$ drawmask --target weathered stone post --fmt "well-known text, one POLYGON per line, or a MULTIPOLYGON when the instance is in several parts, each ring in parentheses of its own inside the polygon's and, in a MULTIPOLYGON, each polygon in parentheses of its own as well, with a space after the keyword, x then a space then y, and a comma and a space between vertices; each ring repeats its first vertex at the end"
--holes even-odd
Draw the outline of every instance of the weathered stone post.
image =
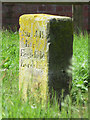
POLYGON ((27 98, 27 90, 30 89, 30 93, 38 100, 39 98, 43 100, 46 100, 47 98, 47 93, 52 91, 52 87, 56 92, 58 96, 60 96, 63 88, 65 91, 65 95, 68 94, 69 90, 69 86, 72 79, 72 75, 67 71, 70 71, 71 60, 73 52, 73 37, 72 22, 71 18, 67 17, 58 16, 43 14, 25 14, 27 15, 22 15, 19 20, 20 28, 19 35, 20 33, 20 57, 19 70, 20 68, 19 77, 19 87, 20 91, 23 85, 23 97, 24 99, 27 98))

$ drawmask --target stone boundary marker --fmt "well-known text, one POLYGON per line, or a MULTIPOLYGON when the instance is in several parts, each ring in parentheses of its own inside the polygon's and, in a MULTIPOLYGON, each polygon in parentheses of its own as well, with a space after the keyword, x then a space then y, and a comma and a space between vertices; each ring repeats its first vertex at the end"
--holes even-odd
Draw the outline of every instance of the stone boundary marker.
POLYGON ((20 39, 20 43, 19 72, 19 89, 23 88, 23 98, 27 100, 27 92, 30 91, 30 95, 34 97, 35 97, 36 100, 43 99, 41 100, 46 100, 47 98, 47 92, 51 93, 52 89, 53 88, 56 92, 56 93, 59 97, 63 88, 65 92, 65 95, 68 94, 70 81, 72 80, 72 76, 70 72, 71 60, 73 52, 73 38, 72 19, 69 17, 65 17, 52 15, 42 14, 25 14, 20 17, 19 21, 20 27, 19 31, 20 39))

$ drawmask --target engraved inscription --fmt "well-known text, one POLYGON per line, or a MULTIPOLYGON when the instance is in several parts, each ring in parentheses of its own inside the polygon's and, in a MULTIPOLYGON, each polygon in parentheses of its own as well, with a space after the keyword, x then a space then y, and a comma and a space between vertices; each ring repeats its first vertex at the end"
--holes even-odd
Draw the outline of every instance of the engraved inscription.
MULTIPOLYGON (((44 33, 45 35, 44 31, 42 31, 36 30, 34 36, 34 37, 38 38, 37 37, 44 39, 42 38, 46 38, 45 37, 44 33)), ((29 38, 33 37, 33 33, 22 31, 24 32, 24 36, 29 37, 29 38)))
MULTIPOLYGON (((46 46, 44 44, 42 45, 42 43, 39 40, 44 38, 44 31, 39 31, 39 30, 37 30, 35 32, 34 38, 36 38, 36 43, 34 43, 34 41, 33 42, 28 42, 28 40, 27 39, 25 40, 25 44, 24 44, 23 48, 20 49, 20 56, 21 56, 21 67, 27 67, 30 68, 32 66, 32 62, 25 62, 25 59, 26 59, 26 61, 29 60, 30 61, 32 59, 33 60, 33 59, 40 59, 40 60, 43 59, 44 60, 45 59, 45 54, 44 52, 43 49, 40 50, 37 49, 36 45, 38 42, 39 41, 39 44, 40 46, 43 46, 44 49, 44 46, 46 46), (37 41, 37 36, 40 39, 37 41), (34 53, 33 53, 33 49, 35 49, 34 53)), ((31 37, 31 33, 22 31, 24 32, 25 37, 31 37)), ((39 47, 39 46, 38 46, 39 47)))

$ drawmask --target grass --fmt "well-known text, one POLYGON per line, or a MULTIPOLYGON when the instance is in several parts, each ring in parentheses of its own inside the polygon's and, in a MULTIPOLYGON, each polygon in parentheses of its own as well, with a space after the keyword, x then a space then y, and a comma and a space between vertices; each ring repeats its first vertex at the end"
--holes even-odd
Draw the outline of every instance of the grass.
POLYGON ((19 92, 19 47, 19 37, 18 32, 13 33, 11 30, 10 32, 6 30, 1 33, 0 31, 0 36, 2 35, 2 41, 1 48, 2 46, 0 57, 2 53, 2 62, 0 62, 1 67, 2 66, 0 70, 1 70, 2 74, 1 73, 2 89, 2 117, 5 118, 88 118, 88 110, 87 106, 88 96, 88 81, 87 83, 88 75, 88 35, 86 32, 85 35, 80 34, 79 36, 78 36, 74 34, 73 51, 73 74, 72 89, 70 95, 67 96, 63 102, 62 100, 62 111, 59 110, 59 107, 55 98, 53 98, 53 104, 50 103, 50 100, 48 100, 48 102, 42 105, 40 103, 36 103, 33 99, 33 97, 32 96, 31 101, 27 100, 27 102, 23 102, 21 99, 19 92))

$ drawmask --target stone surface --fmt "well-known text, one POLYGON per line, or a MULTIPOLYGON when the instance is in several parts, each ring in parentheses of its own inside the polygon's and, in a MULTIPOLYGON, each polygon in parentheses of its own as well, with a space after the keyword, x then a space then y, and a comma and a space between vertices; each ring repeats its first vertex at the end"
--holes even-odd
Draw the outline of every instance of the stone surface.
POLYGON ((69 85, 71 80, 71 76, 72 76, 70 72, 71 61, 73 49, 73 37, 72 22, 71 18, 52 15, 42 14, 25 14, 20 17, 19 21, 20 27, 19 31, 20 37, 20 53, 19 74, 19 87, 20 91, 23 87, 23 98, 27 100, 27 91, 30 90, 30 93, 34 96, 36 100, 43 100, 43 101, 47 99, 47 92, 52 93, 52 87, 56 92, 58 97, 59 97, 63 88, 65 91, 65 95, 68 94, 69 90, 69 85))

